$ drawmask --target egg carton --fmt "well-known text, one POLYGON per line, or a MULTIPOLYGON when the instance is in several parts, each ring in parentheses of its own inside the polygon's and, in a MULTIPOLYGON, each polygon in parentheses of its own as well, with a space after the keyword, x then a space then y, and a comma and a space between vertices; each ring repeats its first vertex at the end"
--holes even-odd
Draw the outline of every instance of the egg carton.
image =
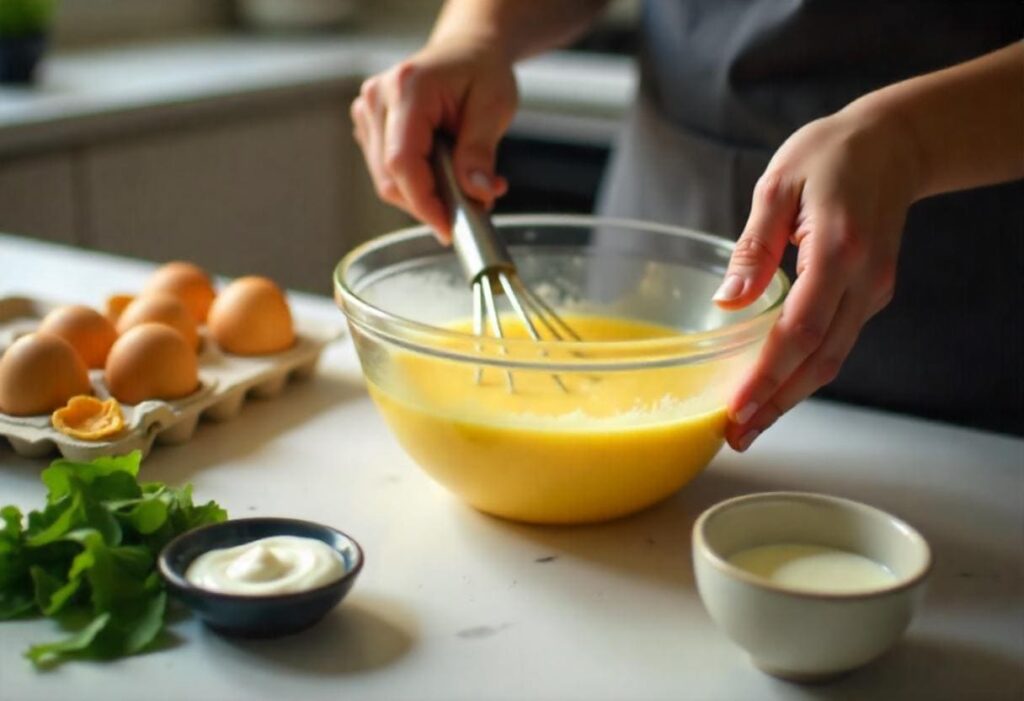
MULTIPOLYGON (((149 400, 136 405, 121 404, 125 428, 109 440, 87 441, 74 438, 53 429, 49 415, 19 417, 0 413, 0 435, 7 440, 18 455, 31 458, 45 457, 57 453, 71 460, 86 461, 100 456, 124 454, 138 449, 146 456, 154 444, 181 444, 191 439, 201 418, 219 422, 231 419, 239 413, 247 397, 271 398, 279 394, 290 380, 310 378, 325 347, 343 333, 342 326, 295 318, 296 343, 284 352, 257 356, 239 356, 224 352, 213 341, 205 327, 200 328, 199 374, 200 386, 192 395, 176 400, 149 400)), ((53 302, 29 297, 0 297, 0 355, 19 337, 35 330, 44 315, 59 305, 53 302)), ((104 400, 110 396, 101 370, 90 370, 90 381, 96 396, 104 400)))

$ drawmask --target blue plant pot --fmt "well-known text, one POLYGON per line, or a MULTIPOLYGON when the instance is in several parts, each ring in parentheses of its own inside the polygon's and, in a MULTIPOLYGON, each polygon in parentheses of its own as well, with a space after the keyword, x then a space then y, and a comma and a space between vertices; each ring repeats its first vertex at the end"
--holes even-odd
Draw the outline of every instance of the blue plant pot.
POLYGON ((45 53, 48 39, 44 33, 23 36, 0 36, 0 83, 13 84, 27 84, 32 83, 36 68, 45 53))

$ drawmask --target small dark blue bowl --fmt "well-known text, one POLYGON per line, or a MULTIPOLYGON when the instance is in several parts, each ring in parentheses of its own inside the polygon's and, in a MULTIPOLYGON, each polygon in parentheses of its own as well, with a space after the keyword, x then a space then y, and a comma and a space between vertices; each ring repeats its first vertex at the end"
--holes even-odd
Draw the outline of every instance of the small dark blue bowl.
POLYGON ((351 588, 364 563, 363 551, 354 539, 335 529, 309 521, 281 518, 248 518, 228 521, 196 529, 180 535, 164 547, 159 556, 158 569, 172 594, 187 605, 210 627, 223 634, 245 637, 273 637, 297 632, 317 622, 339 603, 351 588), (196 557, 212 549, 233 547, 262 538, 281 535, 304 537, 320 540, 336 550, 343 560, 346 572, 337 580, 305 592, 271 595, 251 596, 218 593, 197 587, 184 577, 188 567, 196 557))

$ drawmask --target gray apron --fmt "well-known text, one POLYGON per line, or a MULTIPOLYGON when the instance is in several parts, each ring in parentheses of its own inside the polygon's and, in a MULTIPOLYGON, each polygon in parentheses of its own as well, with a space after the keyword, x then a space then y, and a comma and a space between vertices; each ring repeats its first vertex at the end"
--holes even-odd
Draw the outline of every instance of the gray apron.
MULTIPOLYGON (((833 112, 864 93, 904 78, 952 65, 1017 41, 1024 35, 1024 4, 1018 0, 962 2, 955 0, 650 0, 645 7, 640 94, 617 145, 599 202, 602 214, 671 223, 736 238, 747 219, 753 186, 775 150, 788 135, 807 122, 833 112)), ((905 229, 895 297, 891 305, 868 324, 838 378, 818 395, 978 427, 1024 435, 1024 182, 930 198, 912 206, 905 229)), ((783 266, 793 275, 791 254, 783 266)))

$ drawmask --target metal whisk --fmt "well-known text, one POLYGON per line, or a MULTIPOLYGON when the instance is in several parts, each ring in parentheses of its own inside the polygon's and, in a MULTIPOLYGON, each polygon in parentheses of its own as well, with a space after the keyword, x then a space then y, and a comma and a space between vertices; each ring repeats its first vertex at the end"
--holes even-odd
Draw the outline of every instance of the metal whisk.
MULTIPOLYGON (((496 299, 503 296, 534 342, 545 340, 540 330, 545 330, 552 341, 581 340, 580 336, 540 297, 529 289, 520 279, 514 262, 482 206, 462 192, 455 175, 451 143, 447 136, 439 135, 435 140, 433 158, 438 190, 447 207, 451 220, 453 245, 471 287, 473 315, 473 334, 484 336, 488 327, 494 338, 504 339, 505 335, 496 299)), ((510 392, 516 390, 512 372, 506 370, 507 386, 510 392)), ((553 380, 564 391, 569 391, 558 375, 552 375, 553 380)), ((481 381, 482 369, 477 368, 476 383, 481 381)), ((502 353, 508 352, 501 345, 502 353)))

